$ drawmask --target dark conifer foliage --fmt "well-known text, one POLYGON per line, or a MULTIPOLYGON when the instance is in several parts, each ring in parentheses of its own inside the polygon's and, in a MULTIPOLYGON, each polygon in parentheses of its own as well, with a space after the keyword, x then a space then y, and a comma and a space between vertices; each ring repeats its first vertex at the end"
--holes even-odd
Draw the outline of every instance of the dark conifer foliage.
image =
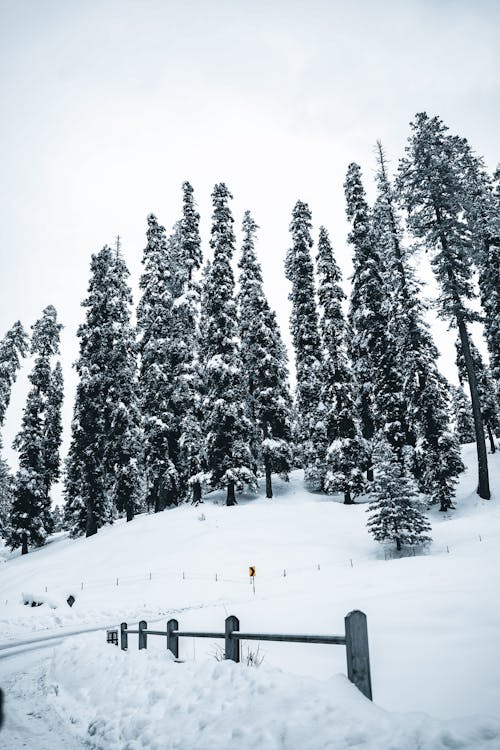
POLYGON ((255 255, 254 238, 258 227, 247 210, 243 220, 243 245, 239 266, 240 270, 238 302, 239 314, 239 331, 241 343, 241 358, 248 389, 249 409, 254 428, 253 454, 257 461, 264 465, 266 481, 266 497, 272 497, 272 473, 278 473, 287 479, 292 463, 291 438, 291 399, 288 382, 287 357, 275 316, 271 311, 264 292, 261 268, 255 255))
MULTIPOLYGON (((478 391, 482 412, 482 416, 485 428, 489 441, 491 453, 495 453, 496 449, 495 435, 499 433, 500 424, 499 419, 499 411, 494 382, 489 369, 485 364, 481 355, 475 344, 471 340, 470 345, 478 387, 478 391)), ((456 342, 457 357, 456 359, 461 387, 467 381, 467 372, 460 340, 459 338, 456 342)))
POLYGON ((79 327, 80 351, 76 366, 79 377, 72 426, 72 438, 66 466, 65 485, 66 506, 65 513, 66 522, 72 534, 91 536, 103 525, 112 521, 116 511, 125 512, 128 520, 132 518, 138 501, 140 461, 140 439, 136 384, 136 357, 133 333, 130 324, 130 291, 127 285, 128 272, 119 251, 105 246, 100 252, 92 256, 90 280, 87 297, 82 304, 86 309, 86 321, 79 327))
POLYGON ((60 423, 60 411, 62 398, 62 380, 59 367, 53 373, 51 367, 52 358, 59 352, 59 342, 62 325, 57 322, 57 314, 54 306, 48 306, 39 320, 34 324, 31 342, 31 352, 36 358, 29 378, 31 385, 24 410, 21 429, 14 442, 14 446, 19 452, 19 469, 16 476, 11 516, 11 528, 10 543, 13 549, 21 545, 23 555, 27 553, 29 545, 40 546, 44 544, 47 536, 52 530, 49 493, 52 482, 57 478, 59 469, 59 458, 51 453, 58 453, 61 438, 60 423))
MULTIPOLYGON (((375 411, 376 377, 382 377, 381 367, 386 350, 386 336, 387 324, 382 260, 377 247, 373 230, 371 212, 367 204, 359 165, 351 163, 348 168, 346 179, 344 185, 347 207, 347 216, 352 225, 348 240, 354 251, 353 263, 354 269, 348 319, 352 334, 350 345, 350 353, 356 386, 357 410, 360 416, 362 434, 367 444, 368 456, 371 452, 369 446, 377 428, 375 411)), ((370 456, 367 461, 367 479, 374 479, 370 456)), ((394 391, 392 384, 388 384, 387 393, 394 391)), ((387 376, 394 374, 390 367, 387 376)))
POLYGON ((293 209, 290 229, 292 236, 292 244, 287 253, 285 267, 286 277, 293 284, 289 297, 292 304, 290 326, 295 353, 297 433, 299 455, 304 469, 306 484, 312 489, 324 489, 326 447, 327 449, 324 419, 324 408, 321 402, 321 377, 322 365, 318 313, 316 303, 313 267, 311 253, 313 242, 311 235, 311 213, 307 204, 299 200, 293 209))
POLYGON ((432 266, 440 287, 439 314, 458 328, 467 371, 473 410, 478 458, 478 494, 487 500, 490 496, 487 458, 480 404, 470 345, 467 323, 478 318, 467 303, 474 297, 468 228, 464 220, 465 195, 463 177, 464 171, 462 141, 447 134, 447 129, 438 117, 430 118, 424 113, 419 113, 412 125, 412 134, 409 139, 405 158, 401 160, 398 181, 401 201, 408 211, 409 229, 433 251, 432 266))
POLYGON ((148 508, 153 508, 157 512, 163 509, 171 499, 177 495, 178 475, 170 455, 169 436, 173 427, 169 404, 171 384, 171 369, 166 338, 170 336, 172 312, 172 300, 165 229, 159 223, 152 213, 148 218, 147 243, 143 257, 144 270, 140 282, 142 296, 137 309, 137 326, 139 334, 140 369, 139 381, 143 431, 144 435, 144 456, 147 487, 146 501, 148 508))
POLYGON ((320 227, 316 263, 318 279, 318 293, 320 313, 319 325, 321 334, 322 352, 321 402, 325 408, 324 422, 327 444, 325 488, 327 492, 344 492, 344 504, 350 504, 355 496, 361 492, 364 486, 362 470, 365 460, 363 441, 355 417, 355 409, 352 376, 347 357, 347 327, 342 308, 342 302, 346 298, 341 286, 341 272, 335 260, 327 231, 324 227, 320 227))
MULTIPOLYGON (((424 318, 425 309, 421 300, 421 290, 415 279, 406 248, 404 247, 394 192, 388 176, 386 161, 380 141, 377 148, 378 164, 377 178, 378 194, 374 212, 378 245, 383 258, 386 278, 386 304, 388 312, 386 360, 390 354, 397 370, 401 389, 399 396, 389 392, 385 398, 389 412, 399 416, 401 430, 393 419, 394 428, 388 434, 399 434, 404 442, 405 459, 418 482, 420 490, 429 496, 431 504, 439 503, 443 512, 451 507, 458 474, 463 470, 458 442, 450 431, 448 385, 437 369, 438 352, 424 318)), ((381 384, 380 391, 383 397, 387 391, 387 384, 381 384)), ((394 448, 398 448, 398 442, 390 441, 394 448)), ((398 383, 393 379, 393 387, 398 383)))
POLYGON ((397 551, 401 551, 404 546, 423 546, 431 541, 429 534, 431 528, 426 516, 415 482, 384 437, 379 435, 375 446, 374 457, 377 467, 376 476, 372 492, 373 499, 368 510, 370 514, 367 527, 377 541, 384 542, 390 541, 395 542, 397 551))
POLYGON ((235 490, 246 484, 255 486, 255 475, 252 468, 254 462, 251 453, 252 424, 248 414, 248 400, 238 341, 238 328, 236 304, 234 293, 234 277, 231 265, 235 247, 232 216, 228 203, 232 196, 225 184, 221 183, 216 185, 212 194, 214 210, 210 244, 214 254, 206 287, 204 298, 206 308, 203 314, 203 321, 207 328, 203 332, 203 347, 205 386, 204 411, 207 446, 207 468, 210 473, 210 483, 212 487, 227 487, 227 505, 234 505, 236 501, 235 490))

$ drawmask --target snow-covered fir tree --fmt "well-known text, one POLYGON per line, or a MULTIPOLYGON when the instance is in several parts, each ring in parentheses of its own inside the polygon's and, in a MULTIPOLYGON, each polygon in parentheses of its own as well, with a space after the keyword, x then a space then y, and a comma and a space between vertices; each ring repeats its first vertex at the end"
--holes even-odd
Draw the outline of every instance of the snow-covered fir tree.
POLYGON ((346 298, 341 286, 342 279, 340 270, 335 260, 327 229, 320 227, 316 262, 318 281, 318 292, 320 316, 319 320, 322 348, 321 402, 325 408, 324 422, 327 445, 325 487, 326 492, 343 492, 345 505, 352 503, 354 497, 362 491, 364 484, 362 468, 365 462, 364 445, 356 419, 352 375, 348 362, 347 351, 347 327, 342 308, 342 302, 346 298))
POLYGON ((59 474, 59 448, 61 440, 60 415, 62 400, 62 377, 59 365, 52 373, 51 361, 59 351, 61 324, 57 322, 57 311, 50 305, 44 309, 42 316, 34 325, 31 341, 31 353, 36 357, 29 379, 31 384, 23 414, 21 429, 14 442, 14 446, 19 452, 19 468, 16 475, 11 514, 11 532, 9 541, 12 548, 21 547, 22 554, 27 554, 29 545, 40 546, 44 544, 48 534, 52 531, 52 519, 50 509, 50 487, 59 474))
POLYGON ((210 473, 210 483, 212 487, 227 487, 226 505, 234 505, 236 501, 235 490, 246 484, 254 487, 256 479, 252 467, 254 462, 251 451, 252 424, 248 414, 248 400, 239 347, 236 302, 234 294, 234 277, 231 265, 235 247, 235 238, 233 230, 233 219, 228 203, 232 196, 225 184, 221 183, 215 186, 212 196, 214 209, 210 245, 213 251, 213 260, 210 270, 210 278, 207 285, 211 293, 203 297, 206 308, 203 314, 203 321, 206 328, 203 332, 204 341, 202 346, 205 372, 204 421, 207 444, 207 468, 210 473))
MULTIPOLYGON (((381 419, 389 408, 388 404, 383 404, 384 412, 377 414, 375 396, 379 396, 378 388, 382 377, 388 377, 394 374, 390 367, 387 373, 381 371, 387 349, 387 323, 384 280, 382 274, 382 260, 378 251, 373 230, 371 212, 367 203, 359 165, 351 163, 348 168, 344 187, 345 191, 347 216, 351 224, 351 229, 348 239, 354 250, 353 265, 354 269, 348 316, 349 323, 352 334, 350 338, 350 353, 356 390, 357 411, 360 417, 362 434, 367 446, 367 477, 370 481, 373 477, 370 445, 377 427, 377 419, 381 419)), ((387 392, 391 393, 391 384, 389 380, 387 392)))
POLYGON ((171 370, 166 341, 170 334, 172 302, 170 287, 170 271, 168 265, 167 238, 164 228, 152 213, 148 218, 147 242, 142 261, 144 268, 140 281, 142 296, 137 307, 137 325, 139 337, 140 368, 139 379, 140 404, 144 437, 144 455, 147 490, 146 500, 148 508, 152 508, 157 512, 163 509, 177 495, 178 475, 170 455, 169 438, 172 428, 172 421, 169 409, 169 400, 171 385, 171 370))
POLYGON ((1 451, 3 446, 1 432, 10 400, 11 390, 16 378, 20 365, 21 358, 26 357, 28 346, 28 338, 21 323, 17 321, 8 331, 0 343, 0 534, 4 539, 8 539, 10 532, 10 517, 14 486, 13 479, 7 463, 1 456, 1 451))
MULTIPOLYGON (((421 299, 420 285, 416 281, 407 250, 404 246, 394 191, 389 179, 382 145, 378 141, 377 148, 378 165, 377 176, 378 193, 374 211, 378 249, 384 261, 386 304, 389 313, 387 347, 399 372, 402 393, 395 404, 394 413, 402 412, 401 429, 393 422, 396 433, 403 433, 405 458, 418 482, 420 491, 427 494, 432 505, 439 503, 441 511, 446 511, 452 506, 457 477, 463 469, 458 441, 450 429, 448 385, 436 366, 438 353, 425 318, 425 309, 421 299)), ((390 391, 385 403, 390 407, 395 400, 390 391)), ((382 385, 381 393, 387 392, 387 385, 382 385)))
POLYGON ((368 509, 369 517, 367 524, 369 531, 378 542, 395 542, 397 551, 401 551, 404 546, 421 546, 430 542, 430 524, 425 514, 425 506, 421 499, 414 479, 398 458, 395 452, 381 433, 375 442, 374 459, 377 468, 375 478, 371 492, 372 498, 368 509))
POLYGON ((243 220, 243 238, 242 252, 239 264, 240 269, 238 302, 242 365, 248 388, 249 410, 255 430, 254 457, 264 465, 267 498, 272 498, 272 473, 278 473, 287 480, 292 464, 291 433, 291 399, 288 381, 287 357, 274 312, 270 309, 263 287, 262 271, 255 254, 255 235, 258 227, 247 210, 243 220))
POLYGON ((109 434, 106 442, 104 457, 107 475, 110 479, 110 491, 113 504, 119 513, 125 513, 127 521, 131 521, 140 505, 141 477, 142 472, 141 417, 139 407, 137 374, 137 351, 135 341, 135 334, 130 321, 132 297, 127 281, 129 274, 118 244, 111 260, 109 274, 108 290, 109 316, 112 322, 112 338, 108 366, 111 375, 107 399, 110 411, 109 420, 109 434))
POLYGON ((199 230, 199 215, 196 209, 193 189, 189 182, 183 182, 183 214, 178 226, 177 249, 177 262, 171 276, 177 280, 172 290, 173 298, 171 338, 172 393, 171 398, 171 412, 175 415, 176 429, 176 444, 170 448, 179 478, 179 496, 182 500, 190 493, 195 504, 201 501, 204 464, 204 439, 201 420, 201 387, 198 355, 200 294, 199 273, 202 261, 201 240, 199 230))
POLYGON ((285 273, 292 286, 289 298, 292 304, 290 326, 295 354, 296 378, 295 406, 297 417, 296 441, 307 486, 314 490, 324 489, 327 442, 325 424, 325 409, 321 401, 321 377, 322 371, 321 344, 311 251, 313 244, 311 233, 311 213, 307 204, 299 200, 293 209, 290 230, 292 237, 292 243, 286 255, 285 273))
POLYGON ((412 132, 406 150, 406 156, 401 160, 397 184, 401 201, 408 213, 408 225, 410 230, 432 253, 431 263, 440 288, 438 303, 440 316, 458 328, 467 371, 474 418, 478 464, 478 494, 487 500, 490 496, 487 457, 481 410, 467 324, 478 317, 468 303, 475 295, 473 284, 469 234, 464 218, 464 197, 462 147, 460 139, 448 135, 447 129, 438 117, 429 118, 426 113, 418 113, 412 125, 412 132))
POLYGON ((134 339, 130 324, 130 291, 127 285, 128 272, 119 252, 105 246, 100 252, 92 256, 88 295, 82 304, 86 309, 86 321, 79 327, 80 351, 76 367, 79 376, 72 425, 72 437, 65 471, 66 523, 72 534, 91 536, 102 526, 113 521, 116 511, 125 512, 128 520, 132 519, 137 500, 140 454, 139 418, 136 388, 136 360, 134 339))
POLYGON ((483 325, 490 358, 491 373, 495 383, 498 403, 500 407, 500 196, 495 191, 494 181, 487 173, 483 160, 473 153, 466 139, 461 139, 459 145, 462 152, 465 215, 472 243, 472 256, 477 269, 481 304, 484 312, 483 325))
POLYGON ((467 396, 462 386, 455 386, 451 385, 451 391, 455 432, 460 443, 463 444, 474 442, 475 438, 474 426, 470 400, 467 396))
MULTIPOLYGON (((495 435, 499 433, 500 424, 499 419, 499 410, 495 385, 489 369, 485 363, 479 351, 471 339, 470 346, 478 387, 478 392, 481 405, 483 422, 489 440, 491 453, 495 453, 496 449, 495 435)), ((456 339, 456 361, 461 387, 467 380, 467 373, 460 339, 456 339)))

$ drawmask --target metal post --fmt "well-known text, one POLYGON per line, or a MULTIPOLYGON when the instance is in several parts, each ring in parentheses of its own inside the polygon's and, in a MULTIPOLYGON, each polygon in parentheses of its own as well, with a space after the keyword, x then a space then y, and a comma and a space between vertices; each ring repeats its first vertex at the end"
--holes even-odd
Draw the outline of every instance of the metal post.
POLYGON ((239 630, 239 619, 235 616, 228 616, 225 621, 225 659, 228 659, 238 663, 240 660, 240 655, 239 640, 232 637, 232 633, 239 630))
POLYGON ((370 669, 368 641, 367 624, 366 615, 362 612, 358 610, 353 610, 345 618, 345 629, 348 679, 369 699, 372 700, 372 693, 370 669))
POLYGON ((178 643, 179 639, 177 635, 173 631, 178 631, 178 621, 175 619, 170 619, 167 623, 167 649, 173 654, 175 658, 178 658, 179 652, 178 643))
POLYGON ((139 629, 138 638, 138 644, 139 650, 147 649, 147 634, 142 631, 147 630, 147 622, 143 620, 139 622, 138 631, 139 629))
POLYGON ((126 622, 122 622, 120 626, 120 642, 121 650, 127 650, 128 648, 128 639, 127 624, 126 622))

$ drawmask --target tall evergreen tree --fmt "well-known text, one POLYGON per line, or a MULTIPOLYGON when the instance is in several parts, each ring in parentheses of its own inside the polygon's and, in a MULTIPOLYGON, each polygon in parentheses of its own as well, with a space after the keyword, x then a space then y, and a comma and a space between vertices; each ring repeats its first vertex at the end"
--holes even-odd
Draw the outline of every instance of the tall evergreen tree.
POLYGON ((439 503, 442 512, 451 508, 458 474, 463 470, 458 441, 450 430, 447 383, 438 371, 436 363, 438 356, 429 328, 424 319, 425 310, 421 298, 420 288, 415 278, 402 237, 402 232, 396 206, 396 197, 389 179, 382 144, 377 142, 378 165, 377 176, 378 194, 374 212, 377 241, 384 264, 386 276, 387 301, 390 313, 387 328, 389 334, 387 347, 398 369, 401 385, 401 397, 393 413, 404 412, 401 424, 405 446, 405 456, 419 485, 420 490, 429 496, 431 504, 439 503))
MULTIPOLYGON (((351 231, 348 239, 354 250, 353 265, 354 269, 348 319, 352 334, 350 344, 350 353, 356 386, 357 409, 361 420, 361 430, 367 446, 368 456, 366 469, 368 481, 373 479, 370 444, 377 428, 376 420, 384 415, 376 413, 375 396, 381 400, 374 378, 391 378, 393 371, 383 371, 384 357, 387 350, 386 332, 387 324, 384 281, 382 274, 382 260, 378 251, 373 229, 371 212, 367 204, 359 165, 351 163, 348 168, 344 186, 347 206, 347 216, 351 224, 351 231)), ((389 379, 385 392, 389 396, 395 389, 389 379)), ((384 413, 389 411, 389 403, 383 403, 384 413)))
POLYGON ((287 479, 292 463, 291 438, 291 398, 288 383, 288 373, 286 352, 274 313, 270 309, 264 292, 261 268, 255 255, 254 238, 258 227, 247 210, 243 220, 243 243, 240 261, 240 290, 238 296, 239 320, 239 332, 241 343, 241 359, 248 386, 249 408, 256 434, 254 454, 264 465, 267 497, 272 498, 272 473, 277 472, 287 479))
POLYGON ((3 446, 1 432, 10 400, 11 390, 20 367, 20 360, 26 355, 28 347, 28 337, 21 324, 18 320, 9 330, 0 342, 0 535, 5 539, 9 539, 10 529, 10 517, 13 494, 14 482, 7 463, 1 456, 1 451, 3 446))
POLYGON ((287 253, 285 265, 286 278, 293 284, 289 297, 292 304, 290 326, 295 353, 296 385, 297 440, 306 483, 312 489, 324 489, 325 474, 326 438, 324 418, 325 410, 320 398, 321 394, 321 375, 322 365, 318 313, 316 303, 313 267, 311 253, 313 242, 311 235, 311 213, 307 204, 298 200, 292 212, 290 228, 292 236, 292 244, 287 253))
POLYGON ((490 496, 487 458, 480 403, 467 326, 468 322, 478 317, 466 303, 474 297, 469 238, 463 215, 464 210, 463 165, 461 143, 458 139, 447 134, 447 129, 438 117, 429 118, 426 113, 419 113, 412 125, 412 131, 405 155, 400 164, 398 183, 402 201, 408 212, 408 225, 414 235, 425 242, 427 247, 433 251, 432 266, 440 287, 439 314, 458 328, 467 371, 474 417, 478 463, 478 494, 487 500, 490 496))
POLYGON ((130 314, 132 303, 132 296, 127 281, 129 273, 118 246, 110 264, 108 289, 109 315, 113 322, 112 329, 113 338, 111 344, 108 365, 111 376, 108 394, 108 404, 110 409, 108 438, 105 445, 104 458, 107 476, 110 477, 110 489, 113 503, 118 512, 126 514, 126 520, 131 522, 140 503, 140 490, 142 463, 141 434, 141 419, 138 398, 137 367, 137 351, 135 341, 135 333, 130 322, 130 314))
POLYGON ((458 144, 461 148, 464 167, 463 181, 464 185, 464 201, 465 215, 472 242, 472 257, 477 268, 481 304, 484 312, 484 332, 489 352, 492 375, 496 383, 497 401, 500 406, 500 195, 495 192, 494 182, 487 173, 482 159, 473 154, 466 140, 462 139, 458 144))
POLYGON ((50 360, 59 352, 60 331, 63 326, 57 322, 57 313, 52 305, 44 309, 42 317, 34 324, 30 351, 35 357, 35 363, 29 377, 31 385, 23 415, 21 429, 13 444, 19 450, 19 469, 16 476, 11 518, 11 530, 10 543, 13 549, 21 545, 22 554, 27 554, 29 545, 40 546, 44 544, 47 536, 52 530, 49 493, 51 485, 58 473, 58 458, 48 452, 54 450, 58 452, 61 432, 53 429, 60 423, 60 411, 62 400, 62 391, 56 393, 56 388, 62 388, 59 367, 53 377, 50 360))
POLYGON ((157 512, 163 509, 177 493, 178 475, 170 454, 169 436, 173 429, 169 400, 171 385, 171 365, 165 340, 170 336, 172 300, 168 262, 167 240, 164 227, 158 224, 156 217, 152 213, 148 218, 147 243, 142 261, 144 269, 140 282, 142 296, 137 309, 137 324, 139 335, 140 369, 139 379, 141 412, 143 421, 145 470, 147 485, 147 505, 157 512))
POLYGON ((413 546, 425 545, 431 541, 429 534, 431 528, 424 512, 424 506, 419 496, 414 480, 401 463, 395 452, 384 437, 379 437, 373 454, 377 467, 376 477, 372 491, 373 497, 368 509, 370 515, 367 525, 369 530, 378 542, 394 541, 399 552, 404 545, 413 546))
POLYGON ((255 485, 255 476, 251 468, 253 463, 250 446, 252 427, 247 411, 247 402, 238 341, 238 327, 234 294, 234 279, 231 263, 234 253, 235 239, 233 231, 233 219, 228 203, 232 197, 224 182, 216 185, 212 194, 214 210, 210 244, 214 254, 209 283, 211 296, 203 299, 207 306, 204 316, 206 325, 203 348, 206 370, 205 374, 206 392, 204 403, 205 425, 207 437, 207 464, 213 487, 227 487, 227 506, 236 504, 235 489, 245 484, 255 485))
POLYGON ((62 441, 62 407, 64 391, 64 384, 61 364, 58 360, 51 374, 48 393, 44 428, 43 455, 45 495, 48 501, 51 486, 60 478, 60 449, 62 441))
MULTIPOLYGON (((499 430, 500 425, 499 420, 499 412, 494 383, 489 369, 485 364, 479 351, 471 340, 470 345, 478 387, 478 392, 481 405, 483 422, 489 439, 491 453, 495 453, 496 449, 495 440, 495 435, 499 430)), ((461 386, 467 381, 467 373, 460 338, 456 342, 456 349, 457 353, 456 362, 461 386)))
POLYGON ((316 262, 318 278, 318 292, 320 312, 319 322, 323 352, 322 360, 321 401, 325 407, 325 429, 328 448, 326 459, 325 489, 329 492, 343 491, 345 504, 352 503, 353 497, 360 493, 364 486, 362 471, 365 459, 363 441, 356 420, 352 376, 348 363, 347 352, 347 327, 342 308, 342 302, 346 298, 341 286, 342 279, 340 270, 335 260, 327 231, 324 227, 320 227, 316 262))

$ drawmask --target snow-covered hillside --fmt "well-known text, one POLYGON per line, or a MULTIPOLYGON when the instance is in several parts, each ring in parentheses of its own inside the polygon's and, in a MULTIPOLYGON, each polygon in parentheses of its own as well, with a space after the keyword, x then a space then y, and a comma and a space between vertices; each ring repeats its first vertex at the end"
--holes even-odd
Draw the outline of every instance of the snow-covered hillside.
MULTIPOLYGON (((476 495, 473 469, 462 477, 455 511, 447 515, 432 511, 433 544, 426 554, 392 560, 365 530, 366 506, 345 507, 336 499, 305 492, 298 471, 289 484, 278 484, 275 499, 244 496, 235 508, 226 508, 215 492, 200 508, 182 507, 103 529, 91 539, 54 538, 47 546, 24 557, 5 555, 1 566, 0 645, 58 633, 103 627, 142 619, 162 625, 174 615, 183 629, 222 630, 226 615, 237 614, 243 631, 343 633, 343 616, 354 607, 367 613, 374 699, 379 708, 370 705, 339 673, 345 673, 345 649, 338 646, 261 643, 264 662, 258 669, 217 662, 214 657, 220 642, 180 640, 181 665, 170 662, 163 639, 150 638, 147 654, 136 652, 136 636, 131 636, 128 654, 105 645, 103 631, 67 638, 64 645, 0 660, 0 682, 16 696, 16 722, 36 699, 36 710, 57 719, 60 734, 65 721, 75 744, 51 746, 76 747, 79 735, 100 748, 243 748, 350 747, 389 748, 500 747, 500 641, 498 637, 500 574, 500 455, 490 456, 493 499, 482 502, 476 495), (385 712, 424 712, 438 719, 461 718, 445 722, 422 716, 403 716, 385 712), (248 578, 248 565, 257 566, 255 594, 248 578), (23 598, 45 602, 39 607, 24 606, 23 598), (65 603, 69 593, 77 597, 72 609, 65 603), (463 719, 476 713, 498 718, 463 719)), ((464 448, 466 462, 474 467, 474 445, 464 448)), ((5 736, 17 742, 14 729, 8 718, 5 736)))

